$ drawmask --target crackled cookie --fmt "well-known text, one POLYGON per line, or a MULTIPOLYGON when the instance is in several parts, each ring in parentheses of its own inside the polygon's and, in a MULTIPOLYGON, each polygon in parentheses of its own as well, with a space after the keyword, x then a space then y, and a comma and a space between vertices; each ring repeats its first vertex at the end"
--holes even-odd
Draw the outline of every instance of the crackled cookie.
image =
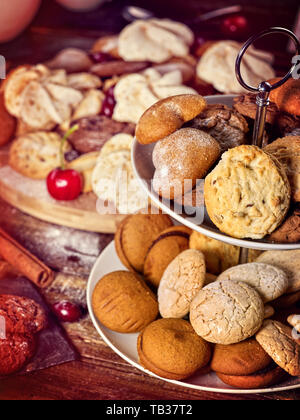
POLYGON ((286 293, 290 294, 296 292, 300 291, 300 250, 290 250, 288 251, 267 251, 262 254, 258 257, 256 261, 260 263, 270 264, 286 272, 289 281, 289 285, 286 293))
POLYGON ((221 150, 217 141, 207 133, 193 128, 184 128, 179 130, 157 143, 153 152, 153 163, 156 170, 154 175, 153 184, 154 190, 164 198, 174 198, 183 195, 184 190, 187 186, 186 182, 190 181, 189 189, 193 188, 198 180, 202 179, 207 173, 210 168, 220 156, 221 150))
MULTIPOLYGON (((37 133, 28 134, 17 138, 12 144, 9 155, 9 165, 15 170, 25 176, 35 179, 45 179, 52 170, 60 166, 60 152, 61 138, 57 133, 45 132, 35 132, 37 133)), ((66 141, 64 148, 65 153, 71 150, 70 146, 66 141)))
POLYGON ((144 275, 147 281, 151 283, 153 286, 158 287, 165 271, 169 264, 181 253, 189 248, 189 238, 191 233, 190 229, 183 226, 175 226, 165 230, 158 235, 150 247, 145 258, 144 269, 144 275))
POLYGON ((262 300, 256 291, 245 283, 227 280, 213 282, 200 291, 193 301, 190 308, 190 321, 197 334, 209 342, 224 345, 235 344, 253 336, 260 328, 264 319, 264 306, 262 300))
POLYGON ((158 291, 158 295, 159 309, 160 313, 163 318, 182 318, 189 313, 191 302, 197 294, 203 287, 205 283, 206 273, 206 269, 204 256, 201 251, 193 250, 186 250, 176 257, 170 264, 165 271, 161 280, 158 291))
POLYGON ((139 143, 144 144, 149 144, 165 138, 179 129, 187 122, 191 120, 201 113, 206 108, 207 104, 204 98, 200 95, 184 94, 163 99, 152 106, 143 114, 138 123, 136 130, 136 137, 139 143))
POLYGON ((211 367, 213 371, 227 375, 238 375, 242 376, 246 375, 250 375, 269 366, 272 361, 271 357, 267 354, 255 339, 251 338, 240 343, 229 345, 220 345, 218 344, 215 346, 211 362, 211 367))
POLYGON ((173 226, 173 224, 169 216, 162 214, 135 214, 137 215, 128 216, 118 227, 115 238, 115 243, 116 251, 122 263, 129 269, 134 271, 143 272, 146 255, 153 242, 161 232, 173 226))
POLYGON ((261 330, 256 335, 256 339, 263 348, 275 362, 275 363, 292 376, 300 376, 300 347, 292 337, 292 330, 287 326, 276 321, 267 320, 265 321, 261 330))
POLYGON ((203 368, 209 363, 211 355, 211 346, 195 333, 189 322, 179 319, 160 319, 150 324, 140 335, 138 339, 138 351, 140 362, 144 367, 157 375, 168 379, 177 380, 183 379, 189 377, 199 369, 203 368))
POLYGON ((205 200, 208 213, 214 224, 223 232, 235 238, 242 238, 261 239, 275 230, 284 219, 288 211, 290 204, 291 188, 285 170, 275 159, 255 146, 243 145, 230 150, 222 155, 222 159, 215 169, 205 179, 205 200))
POLYGON ((134 273, 123 271, 117 271, 104 276, 98 283, 93 293, 92 302, 94 312, 99 321, 108 328, 114 331, 122 333, 132 333, 141 331, 149 324, 157 318, 158 312, 158 305, 156 297, 152 291, 147 286, 140 276, 134 273))
POLYGON ((272 301, 283 295, 287 290, 289 285, 289 281, 286 273, 282 270, 272 265, 261 263, 250 263, 246 264, 238 265, 227 270, 220 275, 217 280, 231 280, 244 282, 255 289, 259 294, 264 302, 265 303, 272 301))

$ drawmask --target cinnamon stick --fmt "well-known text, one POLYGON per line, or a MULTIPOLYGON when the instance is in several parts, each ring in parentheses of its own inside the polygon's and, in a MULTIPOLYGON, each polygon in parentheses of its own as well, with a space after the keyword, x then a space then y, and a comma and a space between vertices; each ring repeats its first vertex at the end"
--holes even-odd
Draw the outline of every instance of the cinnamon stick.
POLYGON ((21 273, 39 287, 44 288, 50 285, 54 279, 54 274, 52 270, 44 264, 36 257, 23 247, 3 230, 4 229, 0 228, 0 256, 14 267, 21 273))

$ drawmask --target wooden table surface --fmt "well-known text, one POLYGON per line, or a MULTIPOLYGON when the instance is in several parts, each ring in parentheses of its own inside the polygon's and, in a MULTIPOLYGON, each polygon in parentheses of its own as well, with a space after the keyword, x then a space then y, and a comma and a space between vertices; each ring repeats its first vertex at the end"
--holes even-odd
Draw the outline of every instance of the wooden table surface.
MULTIPOLYGON (((112 351, 99 337, 94 329, 87 315, 79 324, 65 324, 66 331, 80 353, 80 360, 27 375, 8 378, 0 382, 0 400, 29 399, 38 400, 45 399, 54 400, 58 399, 139 400, 222 400, 226 399, 239 400, 300 400, 300 390, 264 395, 236 395, 201 392, 176 386, 151 377, 130 366, 112 351)), ((49 265, 58 271, 57 278, 52 287, 44 292, 50 303, 66 298, 85 305, 85 295, 86 277, 101 250, 113 238, 106 235, 89 234, 44 223, 23 214, 0 201, 0 224, 17 239, 49 265), (70 235, 77 236, 78 247, 82 246, 82 239, 89 240, 92 245, 88 254, 79 251, 75 258, 66 251, 65 242, 59 240, 52 246, 51 233, 61 230, 61 238, 66 238, 70 235)), ((99 35, 118 31, 125 23, 121 16, 121 6, 128 2, 116 1, 108 4, 97 12, 80 15, 66 12, 52 2, 44 1, 42 8, 32 27, 24 34, 13 42, 0 46, 0 53, 15 63, 34 62, 47 59, 61 48, 69 46, 88 48, 99 35)), ((256 23, 257 30, 268 26, 282 24, 291 28, 298 1, 292 1, 282 9, 279 0, 270 2, 251 1, 252 14, 259 16, 256 23), (272 15, 268 7, 272 3, 272 15), (264 2, 266 7, 258 9, 264 2)), ((282 43, 276 54, 279 72, 284 71, 290 65, 282 43)), ((182 12, 182 1, 173 2, 174 7, 161 9, 164 16, 169 9, 171 17, 176 18, 174 14, 182 12)), ((187 0, 193 14, 200 2, 193 0, 187 0)), ((216 26, 206 28, 209 37, 213 37, 216 26)), ((228 5, 228 2, 217 1, 216 6, 228 5)), ((153 6, 158 10, 158 5, 162 2, 152 1, 153 6)), ((138 1, 139 4, 149 6, 150 2, 138 1)), ((166 1, 163 5, 171 4, 166 1)), ((244 4, 249 2, 240 1, 244 4)))

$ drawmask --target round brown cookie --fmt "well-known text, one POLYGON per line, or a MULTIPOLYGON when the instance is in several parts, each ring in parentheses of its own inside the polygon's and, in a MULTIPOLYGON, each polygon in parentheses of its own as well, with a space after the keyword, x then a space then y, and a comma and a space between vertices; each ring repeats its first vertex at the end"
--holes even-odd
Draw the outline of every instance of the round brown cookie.
POLYGON ((212 172, 206 177, 204 191, 207 211, 214 224, 223 232, 235 238, 242 238, 261 239, 275 230, 283 221, 289 209, 290 204, 291 188, 284 168, 270 155, 255 146, 242 145, 224 153, 220 162, 212 172))
POLYGON ((206 340, 212 343, 226 345, 238 343, 251 337, 260 329, 264 319, 264 305, 258 293, 251 287, 245 283, 227 280, 217 281, 206 286, 200 291, 192 302, 190 309, 190 321, 197 334, 206 340))
MULTIPOLYGON (((235 98, 234 99, 234 107, 240 114, 253 120, 255 120, 257 111, 256 94, 249 93, 247 94, 243 94, 235 98)), ((275 103, 271 102, 268 108, 266 116, 266 122, 270 124, 274 125, 276 121, 279 114, 279 111, 275 103)))
POLYGON ((209 363, 211 355, 211 346, 196 334, 189 322, 179 319, 161 319, 151 324, 140 334, 137 345, 140 362, 144 367, 157 375, 168 379, 179 380, 189 377, 199 369, 203 368, 209 363))
MULTIPOLYGON (((300 100, 300 80, 296 79, 290 78, 285 84, 271 92, 270 99, 273 103, 274 101, 279 109, 279 110, 293 115, 300 116, 299 104, 300 100)), ((271 82, 276 82, 280 79, 275 79, 271 82)))
POLYGON ((256 339, 263 348, 275 362, 279 366, 292 376, 300 376, 300 346, 292 337, 292 329, 289 327, 277 321, 268 320, 264 322, 262 329, 256 334, 256 339))
POLYGON ((216 345, 212 356, 211 367, 213 371, 227 375, 237 375, 239 376, 250 375, 269 366, 272 360, 255 339, 251 338, 243 342, 231 345, 216 345))
POLYGON ((158 305, 156 297, 153 293, 147 286, 140 276, 134 273, 123 271, 117 271, 104 276, 98 283, 94 290, 92 300, 93 310, 95 315, 102 324, 111 330, 122 333, 132 333, 140 331, 157 318, 158 312, 158 305))
POLYGON ((153 143, 170 135, 182 127, 184 123, 191 120, 204 110, 207 104, 204 98, 199 95, 186 94, 170 97, 162 100, 156 103, 145 112, 140 119, 136 131, 136 139, 142 144, 146 144, 153 143))
POLYGON ((208 105, 204 111, 191 121, 185 125, 189 127, 205 131, 218 141, 223 152, 224 152, 231 148, 239 146, 248 142, 248 138, 247 134, 249 130, 248 124, 244 117, 236 111, 223 104, 215 104, 211 105, 208 105))
POLYGON ((197 294, 203 287, 205 283, 206 273, 205 259, 203 253, 200 251, 188 249, 179 254, 168 266, 163 275, 159 286, 158 293, 159 310, 162 317, 165 318, 183 318, 189 313, 191 303, 197 294))
POLYGON ((167 267, 180 253, 189 248, 189 239, 192 232, 190 229, 183 226, 175 226, 165 230, 158 235, 150 247, 145 258, 144 273, 146 280, 156 287, 158 287, 161 279, 167 267))
POLYGON ((153 179, 153 186, 155 191, 163 197, 168 199, 172 199, 183 196, 188 180, 190 183, 189 188, 193 188, 196 185, 197 181, 202 179, 220 156, 221 150, 218 142, 211 136, 203 131, 193 128, 182 128, 158 142, 155 146, 153 153, 153 163, 156 170, 153 179))
POLYGON ((170 228, 173 224, 169 216, 162 214, 135 214, 127 217, 118 227, 115 238, 115 243, 116 251, 122 263, 129 269, 133 271, 143 272, 144 266, 145 258, 149 249, 159 234, 168 228, 170 228))
POLYGON ((217 376, 226 384, 236 388, 247 389, 257 389, 278 384, 287 376, 286 372, 279 367, 272 364, 270 366, 263 370, 247 376, 241 376, 225 375, 217 372, 217 376))
POLYGON ((296 243, 300 241, 300 208, 296 208, 292 213, 283 223, 279 228, 272 233, 269 237, 270 240, 275 242, 282 243, 296 243))

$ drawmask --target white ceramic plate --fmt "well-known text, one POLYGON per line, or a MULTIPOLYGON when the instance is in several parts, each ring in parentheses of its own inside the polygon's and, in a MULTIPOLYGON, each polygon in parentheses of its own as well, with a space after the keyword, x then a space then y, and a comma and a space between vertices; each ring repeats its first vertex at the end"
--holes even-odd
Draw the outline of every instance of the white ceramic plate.
MULTIPOLYGON (((87 288, 87 302, 90 316, 96 329, 102 338, 117 354, 131 365, 148 374, 157 378, 160 378, 142 367, 139 363, 137 351, 137 340, 138 334, 122 334, 113 332, 102 325, 95 317, 92 307, 92 297, 95 286, 102 277, 108 273, 120 270, 127 270, 120 261, 115 251, 114 242, 112 242, 103 252, 98 259, 90 275, 87 288)), ((181 381, 174 381, 161 378, 164 381, 188 388, 204 391, 223 393, 240 394, 249 394, 266 393, 290 390, 300 388, 300 378, 292 378, 277 386, 272 388, 259 389, 253 390, 241 390, 232 388, 220 381, 214 373, 204 375, 195 375, 187 380, 181 381)))
MULTIPOLYGON (((155 169, 152 162, 152 155, 154 144, 146 145, 141 145, 135 139, 132 154, 132 160, 135 173, 142 187, 148 195, 151 200, 165 212, 182 224, 205 235, 205 236, 237 246, 246 248, 262 250, 283 250, 300 249, 300 243, 283 244, 277 243, 273 243, 267 240, 263 240, 257 241, 244 239, 244 240, 233 238, 221 232, 211 221, 205 209, 203 209, 204 213, 204 220, 203 224, 199 225, 188 219, 188 215, 176 213, 167 203, 151 190, 151 181, 153 177, 155 169)), ((232 107, 234 95, 216 95, 207 97, 205 98, 209 104, 221 103, 232 107)))

